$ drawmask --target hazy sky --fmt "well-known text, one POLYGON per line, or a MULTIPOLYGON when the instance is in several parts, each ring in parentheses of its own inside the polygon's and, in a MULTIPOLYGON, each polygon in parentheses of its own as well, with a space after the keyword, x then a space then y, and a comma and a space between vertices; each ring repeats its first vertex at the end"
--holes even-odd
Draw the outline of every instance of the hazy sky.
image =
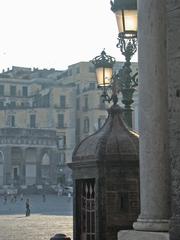
POLYGON ((61 70, 66 69, 67 66, 81 61, 88 61, 97 55, 105 48, 106 52, 114 57, 119 61, 125 59, 120 55, 120 50, 116 47, 118 31, 114 14, 110 9, 110 0, 0 0, 0 27, 1 31, 0 38, 0 70, 10 68, 13 66, 46 68, 55 68, 61 70))

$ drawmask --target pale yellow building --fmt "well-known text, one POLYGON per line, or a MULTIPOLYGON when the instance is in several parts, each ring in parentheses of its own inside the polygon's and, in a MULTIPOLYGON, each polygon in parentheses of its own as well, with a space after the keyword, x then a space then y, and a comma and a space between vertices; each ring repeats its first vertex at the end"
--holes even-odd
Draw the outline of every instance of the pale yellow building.
POLYGON ((71 161, 71 157, 75 142, 75 131, 74 86, 65 86, 61 84, 57 85, 55 75, 61 73, 53 69, 49 70, 42 70, 25 68, 13 67, 12 70, 0 74, 0 163, 0 185, 13 185, 22 186, 43 185, 50 186, 58 183, 58 178, 62 182, 71 180, 71 172, 66 166, 67 162, 71 161))
MULTIPOLYGON (((103 102, 101 90, 97 88, 95 70, 93 65, 89 62, 81 62, 68 66, 68 70, 62 71, 58 71, 54 69, 43 69, 43 70, 18 67, 14 67, 10 70, 4 71, 0 75, 0 185, 16 185, 25 187, 42 185, 51 186, 58 183, 71 184, 71 171, 66 164, 71 161, 74 148, 81 140, 98 130, 104 123, 107 117, 107 109, 110 105, 103 102)), ((137 98, 138 94, 135 91, 133 119, 133 129, 138 131, 138 120, 137 115, 138 105, 137 98)), ((114 71, 119 70, 123 63, 117 63, 114 68, 114 71)), ((133 64, 133 71, 136 72, 137 64, 133 64)), ((119 102, 121 106, 121 96, 119 96, 119 102)))
MULTIPOLYGON (((107 109, 110 105, 110 104, 103 102, 102 96, 102 91, 97 88, 95 69, 92 63, 88 62, 81 62, 69 66, 68 69, 59 76, 57 81, 60 83, 68 84, 72 83, 75 84, 76 94, 76 143, 77 143, 86 137, 98 130, 102 126, 104 122, 107 117, 107 109)), ((133 129, 138 131, 138 95, 137 90, 134 95, 133 114, 132 113, 133 123, 133 129)), ((114 72, 118 71, 124 63, 121 62, 117 62, 114 67, 114 72)), ((132 63, 132 71, 133 73, 137 72, 137 63, 132 63)), ((119 104, 123 107, 121 100, 121 95, 119 95, 119 104)))

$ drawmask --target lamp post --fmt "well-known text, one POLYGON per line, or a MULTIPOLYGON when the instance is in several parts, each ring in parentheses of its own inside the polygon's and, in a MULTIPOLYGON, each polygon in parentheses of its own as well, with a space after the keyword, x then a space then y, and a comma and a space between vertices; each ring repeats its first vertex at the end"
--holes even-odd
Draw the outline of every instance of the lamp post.
POLYGON ((118 36, 118 41, 117 46, 120 50, 122 54, 125 58, 125 62, 123 66, 116 75, 115 77, 119 86, 120 90, 122 94, 122 102, 124 105, 124 115, 127 125, 132 128, 132 110, 131 106, 133 102, 133 94, 137 85, 138 85, 137 80, 137 73, 132 75, 131 63, 131 59, 137 50, 137 0, 115 0, 111 2, 111 9, 115 14, 119 33, 118 36))

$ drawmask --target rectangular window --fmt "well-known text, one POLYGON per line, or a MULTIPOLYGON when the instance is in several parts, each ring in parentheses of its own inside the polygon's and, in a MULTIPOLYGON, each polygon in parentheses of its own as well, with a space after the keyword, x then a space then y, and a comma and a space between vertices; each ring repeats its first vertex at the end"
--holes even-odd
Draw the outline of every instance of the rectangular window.
POLYGON ((72 76, 72 69, 69 69, 68 71, 68 75, 71 76, 72 76))
POLYGON ((80 94, 80 88, 79 84, 77 84, 76 89, 76 93, 79 94, 80 94))
POLYGON ((2 101, 0 101, 0 108, 3 108, 4 106, 4 102, 2 101))
POLYGON ((13 108, 17 107, 16 106, 16 102, 15 101, 11 101, 10 103, 10 107, 13 108))
POLYGON ((85 118, 84 121, 84 133, 88 133, 89 131, 89 118, 85 118))
POLYGON ((76 69, 76 73, 79 74, 80 72, 80 67, 77 67, 76 69))
POLYGON ((58 146, 60 149, 64 149, 66 144, 66 136, 62 135, 63 136, 59 136, 58 141, 58 146))
POLYGON ((89 107, 88 104, 88 95, 85 95, 84 98, 84 111, 87 111, 89 107))
POLYGON ((16 96, 16 86, 10 86, 10 96, 16 96))
MULTIPOLYGON (((60 152, 59 159, 59 165, 64 165, 65 161, 65 152, 60 152)), ((65 145, 66 144, 62 145, 65 146, 65 145)))
POLYGON ((23 86, 22 89, 22 95, 23 97, 27 97, 28 95, 28 90, 27 86, 23 86))
POLYGON ((15 127, 15 116, 13 115, 9 115, 7 119, 7 125, 11 127, 15 127))
POLYGON ((36 126, 36 116, 37 115, 33 114, 31 115, 30 116, 30 128, 35 128, 36 126))
POLYGON ((89 88, 90 90, 94 90, 96 86, 96 83, 95 82, 91 82, 90 84, 89 82, 89 88))
POLYGON ((76 119, 76 143, 77 145, 80 141, 80 136, 81 130, 80 119, 78 119, 80 118, 76 119))
POLYGON ((18 167, 14 167, 13 170, 13 179, 16 180, 17 180, 17 179, 19 175, 19 173, 18 169, 19 171, 18 167))
POLYGON ((76 100, 76 110, 80 110, 80 99, 78 97, 76 100))
POLYGON ((80 118, 76 119, 76 134, 79 135, 80 133, 80 119, 78 119, 80 118))
POLYGON ((11 126, 14 127, 15 127, 15 116, 12 115, 11 120, 11 126))
POLYGON ((60 97, 60 106, 61 108, 65 108, 66 104, 66 96, 62 95, 60 97))
POLYGON ((58 122, 58 128, 64 128, 64 114, 58 114, 58 120, 57 118, 58 122))
POLYGON ((0 96, 4 96, 4 85, 0 85, 0 96))

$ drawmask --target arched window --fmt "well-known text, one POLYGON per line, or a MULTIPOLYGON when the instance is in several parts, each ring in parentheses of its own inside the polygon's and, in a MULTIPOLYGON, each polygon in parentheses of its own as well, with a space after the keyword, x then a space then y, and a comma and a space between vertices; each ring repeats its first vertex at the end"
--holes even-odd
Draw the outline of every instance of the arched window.
POLYGON ((42 165, 49 165, 50 163, 49 155, 46 153, 43 155, 42 161, 42 165))

